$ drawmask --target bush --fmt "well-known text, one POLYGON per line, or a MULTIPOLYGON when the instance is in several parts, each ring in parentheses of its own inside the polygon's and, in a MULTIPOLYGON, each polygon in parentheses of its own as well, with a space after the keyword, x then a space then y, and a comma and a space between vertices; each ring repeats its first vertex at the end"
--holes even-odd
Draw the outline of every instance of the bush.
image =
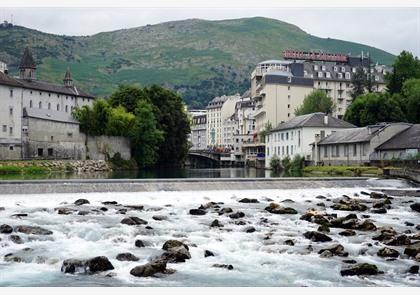
POLYGON ((276 155, 275 155, 271 158, 270 162, 270 166, 271 170, 275 171, 273 172, 278 172, 282 169, 281 162, 278 156, 276 155))

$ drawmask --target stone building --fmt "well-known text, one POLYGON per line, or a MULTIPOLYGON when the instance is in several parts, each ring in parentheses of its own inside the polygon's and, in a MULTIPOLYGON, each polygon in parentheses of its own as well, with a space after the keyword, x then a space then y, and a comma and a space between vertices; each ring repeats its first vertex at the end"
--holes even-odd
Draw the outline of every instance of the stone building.
POLYGON ((288 157, 291 159, 297 155, 303 157, 308 161, 312 160, 312 145, 317 135, 322 139, 334 132, 339 131, 345 128, 354 128, 354 125, 326 114, 320 112, 299 116, 298 116, 284 123, 279 124, 276 128, 272 129, 266 137, 266 148, 265 167, 269 169, 271 159, 275 156, 281 159, 288 157))
POLYGON ((77 135, 78 123, 71 118, 71 113, 74 108, 86 105, 92 105, 94 97, 83 91, 74 84, 69 70, 64 74, 63 84, 56 84, 36 79, 36 65, 30 50, 26 47, 19 68, 19 77, 12 77, 4 64, 0 68, 0 103, 2 107, 0 111, 0 159, 46 158, 51 157, 60 158, 79 157, 80 153, 75 151, 75 143, 80 141, 77 135))
POLYGON ((316 164, 327 165, 360 165, 367 164, 374 156, 375 149, 401 132, 411 127, 411 124, 405 123, 381 123, 381 124, 366 126, 366 127, 343 129, 332 133, 328 136, 322 139, 318 137, 313 146, 313 159, 316 164))

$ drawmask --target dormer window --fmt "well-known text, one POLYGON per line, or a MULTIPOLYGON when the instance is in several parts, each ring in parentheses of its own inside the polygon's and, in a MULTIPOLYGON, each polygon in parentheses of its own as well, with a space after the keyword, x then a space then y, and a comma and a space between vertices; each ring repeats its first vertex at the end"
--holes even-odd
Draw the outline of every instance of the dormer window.
POLYGON ((330 72, 326 72, 326 78, 331 78, 331 73, 330 72))
POLYGON ((345 74, 345 78, 348 79, 352 78, 351 77, 349 72, 346 72, 345 74))
POLYGON ((343 72, 344 73, 346 69, 344 68, 346 67, 341 67, 341 72, 343 72))
POLYGON ((318 77, 321 78, 323 77, 323 72, 318 72, 318 77))

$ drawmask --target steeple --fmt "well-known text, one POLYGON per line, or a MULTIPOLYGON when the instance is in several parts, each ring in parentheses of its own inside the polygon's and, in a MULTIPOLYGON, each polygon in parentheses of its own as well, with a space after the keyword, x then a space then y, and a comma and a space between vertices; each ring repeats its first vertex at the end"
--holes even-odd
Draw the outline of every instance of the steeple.
POLYGON ((30 80, 35 79, 35 75, 36 65, 29 47, 26 47, 22 58, 20 64, 19 68, 20 72, 20 78, 23 79, 30 80))
POLYGON ((71 77, 70 69, 68 67, 63 80, 65 86, 68 87, 72 87, 74 85, 73 82, 72 78, 71 77))

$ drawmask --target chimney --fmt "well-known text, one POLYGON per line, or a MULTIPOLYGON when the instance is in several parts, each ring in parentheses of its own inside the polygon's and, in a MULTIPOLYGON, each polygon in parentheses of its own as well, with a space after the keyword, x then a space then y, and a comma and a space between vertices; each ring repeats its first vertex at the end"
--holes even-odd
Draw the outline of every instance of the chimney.
POLYGON ((328 114, 325 114, 324 117, 324 125, 328 125, 328 114))

